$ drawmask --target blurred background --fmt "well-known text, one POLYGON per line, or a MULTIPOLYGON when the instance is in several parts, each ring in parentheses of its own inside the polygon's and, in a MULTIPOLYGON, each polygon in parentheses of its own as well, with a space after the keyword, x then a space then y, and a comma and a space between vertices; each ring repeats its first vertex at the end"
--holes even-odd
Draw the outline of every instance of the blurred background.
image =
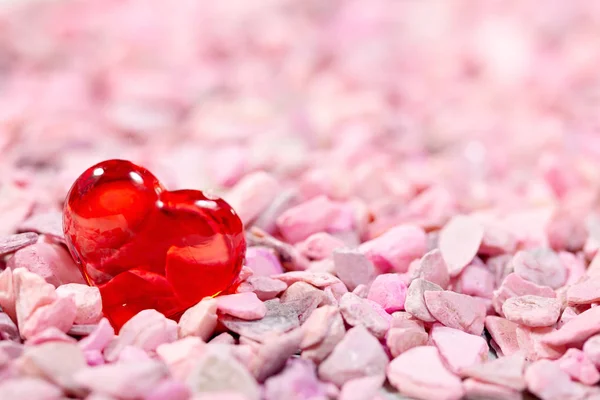
POLYGON ((302 199, 324 193, 336 200, 358 199, 368 208, 374 233, 399 220, 416 219, 432 227, 457 210, 512 209, 561 205, 585 212, 596 208, 600 146, 600 2, 587 0, 451 0, 58 0, 28 1, 2 0, 0 16, 0 207, 6 226, 35 207, 57 207, 75 178, 95 162, 114 157, 126 158, 150 168, 169 188, 193 188, 225 191, 249 173, 260 170, 271 172, 285 188, 292 187, 302 199))

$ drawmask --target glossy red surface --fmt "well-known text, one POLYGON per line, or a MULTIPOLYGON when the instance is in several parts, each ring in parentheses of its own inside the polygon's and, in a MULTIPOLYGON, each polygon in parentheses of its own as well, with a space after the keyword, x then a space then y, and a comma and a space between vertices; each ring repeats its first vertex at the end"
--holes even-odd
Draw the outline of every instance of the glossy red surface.
POLYGON ((235 281, 241 269, 246 246, 242 222, 232 208, 222 199, 209 197, 196 190, 167 191, 149 171, 130 162, 121 160, 109 160, 91 167, 78 178, 69 192, 64 207, 63 226, 67 245, 88 283, 99 287, 102 296, 104 313, 115 327, 119 328, 130 318, 143 309, 155 309, 176 320, 181 313, 204 297, 216 295, 228 289, 235 281))

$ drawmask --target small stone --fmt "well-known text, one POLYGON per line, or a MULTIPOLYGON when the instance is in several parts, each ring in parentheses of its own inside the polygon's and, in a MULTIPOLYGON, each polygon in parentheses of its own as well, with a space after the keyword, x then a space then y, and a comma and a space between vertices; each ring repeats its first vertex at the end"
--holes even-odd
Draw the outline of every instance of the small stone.
POLYGON ((556 251, 565 250, 574 253, 582 249, 587 241, 588 235, 587 229, 583 220, 565 210, 561 210, 554 214, 546 228, 546 232, 548 237, 548 244, 556 251))
POLYGON ((228 330, 262 343, 265 339, 268 333, 282 334, 300 326, 298 315, 294 308, 290 305, 280 303, 279 299, 275 299, 264 302, 267 309, 267 314, 261 320, 251 321, 246 321, 231 316, 223 315, 218 319, 228 330))
POLYGON ((179 381, 172 379, 166 379, 159 383, 143 400, 188 400, 191 394, 190 389, 183 383, 179 381))
POLYGON ((269 377, 279 372, 285 365, 286 361, 300 350, 300 343, 304 334, 300 329, 296 329, 281 335, 275 335, 264 342, 251 357, 250 370, 258 381, 262 382, 269 377))
POLYGON ((390 274, 384 274, 377 276, 371 285, 367 297, 368 299, 377 303, 388 313, 403 310, 406 297, 407 286, 399 275, 399 274, 392 273, 390 274))
POLYGON ((294 309, 298 316, 300 324, 303 324, 304 322, 319 305, 325 300, 325 296, 324 292, 304 282, 295 282, 283 293, 280 299, 282 304, 289 305, 294 309))
POLYGON ((339 387, 343 386, 348 381, 362 377, 384 375, 388 358, 383 348, 377 339, 367 331, 364 327, 359 325, 349 330, 344 337, 336 346, 333 351, 320 365, 318 369, 319 377, 324 380, 335 384, 339 387))
POLYGON ((219 296, 216 298, 218 311, 245 320, 255 320, 263 318, 266 314, 267 310, 263 302, 259 299, 255 293, 248 292, 246 293, 241 293, 219 296))
POLYGON ((418 278, 413 280, 408 288, 404 307, 407 312, 422 321, 427 322, 433 322, 436 320, 429 311, 425 303, 424 293, 430 291, 442 291, 443 289, 437 285, 420 278, 418 278))
POLYGON ((33 244, 37 242, 39 237, 38 233, 32 232, 27 232, 25 233, 15 234, 7 236, 0 238, 0 256, 4 256, 8 254, 14 253, 16 251, 33 244))
POLYGON ((587 396, 585 386, 572 382, 568 374, 560 369, 558 365, 548 360, 540 360, 530 365, 525 372, 525 378, 529 391, 540 398, 546 400, 583 399, 587 396))
POLYGON ((50 327, 30 338, 25 342, 29 346, 33 346, 51 342, 77 343, 77 340, 55 327, 50 327))
POLYGON ((537 285, 522 278, 513 272, 504 278, 500 287, 494 292, 492 301, 495 310, 500 316, 504 316, 502 309, 503 303, 509 298, 527 295, 532 295, 550 298, 556 298, 556 293, 550 287, 537 285))
POLYGON ((561 369, 568 374, 573 379, 590 386, 594 385, 600 381, 600 374, 593 363, 589 359, 584 352, 578 349, 571 348, 559 359, 556 361, 561 369))
POLYGON ((377 338, 384 338, 389 329, 391 317, 388 314, 387 318, 375 309, 372 303, 351 293, 345 293, 340 300, 340 311, 346 323, 352 326, 356 326, 360 325, 364 327, 377 338))
POLYGON ((382 375, 378 376, 370 376, 354 379, 347 382, 342 386, 338 400, 374 400, 374 397, 382 386, 385 380, 385 376, 382 375))
POLYGON ((17 327, 10 317, 5 313, 0 313, 0 340, 4 340, 19 341, 20 339, 20 335, 17 327))
POLYGON ((73 378, 77 384, 94 392, 111 396, 121 399, 132 399, 144 398, 150 394, 168 374, 168 371, 164 365, 156 361, 147 360, 149 361, 123 362, 96 366, 83 369, 74 374, 73 378))
POLYGON ((349 290, 354 290, 359 285, 368 285, 373 279, 375 275, 375 267, 368 258, 357 249, 338 249, 333 252, 334 270, 336 274, 349 290))
POLYGON ((264 387, 264 400, 297 399, 327 399, 327 386, 317 378, 315 365, 310 361, 298 359, 290 359, 285 368, 280 374, 271 377, 266 380, 264 387))
POLYGON ((542 286, 547 286, 556 289, 564 285, 567 279, 567 271, 557 254, 550 249, 541 248, 536 250, 524 251, 520 251, 515 255, 511 261, 512 266, 516 274, 529 281, 542 286))
POLYGON ((445 289, 449 286, 450 279, 447 266, 439 249, 434 249, 424 255, 421 259, 416 270, 414 271, 413 278, 414 279, 420 278, 433 283, 439 286, 443 289, 445 289))
POLYGON ((390 382, 401 394, 422 399, 457 400, 461 399, 464 394, 460 378, 459 378, 447 370, 444 365, 437 349, 432 346, 419 346, 411 349, 403 353, 394 359, 387 367, 387 377, 390 382))
POLYGON ((465 398, 469 400, 523 400, 523 394, 519 391, 502 386, 483 382, 470 378, 463 381, 463 387, 465 391, 465 398))
POLYGON ((254 292, 260 300, 264 301, 272 299, 276 297, 287 288, 287 284, 279 280, 264 276, 252 276, 238 286, 237 293, 254 292))
POLYGON ((434 318, 445 326, 461 330, 476 335, 482 335, 486 313, 486 306, 481 300, 470 296, 456 293, 449 291, 426 291, 424 294, 426 305, 429 311, 434 318))
POLYGON ((26 320, 24 324, 20 326, 20 333, 23 338, 30 338, 38 334, 51 327, 54 327, 66 333, 72 327, 77 311, 74 300, 70 297, 67 298, 57 298, 52 303, 38 307, 26 320))
POLYGON ((344 242, 328 233, 324 232, 319 232, 314 234, 313 234, 300 243, 296 244, 296 247, 301 254, 311 260, 323 260, 331 256, 335 250, 342 248, 345 246, 344 242))
POLYGON ((561 303, 556 299, 530 295, 525 296, 513 297, 506 300, 502 308, 504 314, 508 320, 519 324, 531 327, 542 327, 554 325, 557 321, 560 315, 561 309, 561 303))
POLYGON ((229 344, 233 345, 237 343, 234 337, 230 334, 226 332, 222 332, 224 333, 219 334, 209 341, 209 343, 216 344, 229 344))
POLYGON ((51 211, 35 213, 19 224, 18 231, 23 232, 28 232, 30 231, 45 235, 49 235, 61 241, 64 241, 64 237, 62 219, 63 217, 62 212, 53 210, 51 211))
MULTIPOLYGON (((12 288, 14 295, 15 305, 11 307, 16 311, 17 326, 23 327, 26 321, 35 310, 42 306, 51 304, 56 298, 55 290, 53 286, 45 281, 42 277, 23 268, 18 268, 12 272, 12 288)), ((6 304, 1 304, 3 309, 10 315, 9 311, 11 305, 6 304)), ((4 276, 11 277, 10 273, 4 276)), ((9 270, 7 268, 2 274, 9 270)))
POLYGON ((227 193, 222 197, 227 201, 240 217, 243 223, 247 225, 257 218, 271 203, 275 198, 279 191, 279 184, 275 178, 266 172, 260 171, 246 175, 227 193))
POLYGON ((44 380, 35 378, 23 377, 18 377, 20 378, 5 380, 4 382, 0 382, 0 398, 14 400, 59 400, 63 398, 63 393, 60 388, 51 384, 44 380))
POLYGON ((488 356, 489 350, 487 343, 481 336, 470 334, 457 329, 450 328, 435 324, 431 331, 431 341, 438 349, 441 356, 449 367, 452 372, 459 375, 467 368, 486 361, 488 356))
POLYGON ((246 252, 245 265, 254 271, 255 276, 263 276, 267 277, 273 275, 280 274, 284 272, 280 262, 273 250, 267 247, 258 246, 248 247, 246 252))
POLYGON ((567 349, 563 346, 556 346, 550 345, 544 341, 544 338, 557 331, 550 327, 534 328, 530 328, 523 326, 518 326, 516 330, 517 341, 521 350, 525 353, 527 360, 534 361, 541 359, 549 359, 554 360, 559 358, 567 349))
POLYGON ((453 277, 459 275, 462 271, 473 259, 476 255, 484 236, 484 227, 478 220, 472 217, 463 215, 456 215, 441 229, 439 239, 439 249, 448 267, 449 274, 453 277))
POLYGON ((99 321, 99 322, 95 330, 87 336, 77 343, 83 351, 93 351, 91 350, 103 351, 106 347, 113 339, 115 336, 115 332, 109 321, 105 317, 99 321))
POLYGON ((501 357, 484 363, 475 365, 463 371, 466 376, 488 383, 507 387, 517 391, 521 391, 525 389, 526 385, 523 374, 526 364, 526 359, 522 353, 518 352, 512 355, 501 357))
POLYGON ((282 274, 272 276, 273 279, 277 279, 289 285, 291 285, 297 282, 305 282, 314 286, 320 289, 336 284, 341 283, 339 279, 330 273, 322 272, 300 271, 293 271, 282 274))
POLYGON ((392 327, 388 332, 386 339, 386 344, 388 347, 391 354, 394 358, 412 348, 426 345, 428 340, 428 334, 422 326, 416 325, 405 327, 392 327))
POLYGON ((517 324, 501 317, 488 315, 485 319, 485 327, 494 341, 500 348, 502 355, 509 356, 519 351, 519 347, 516 334, 517 324))
POLYGON ((168 367, 172 376, 176 379, 181 380, 185 380, 194 366, 197 357, 201 355, 205 349, 205 344, 198 336, 191 336, 169 343, 164 343, 157 347, 156 352, 158 356, 168 367))
POLYGON ((544 342, 550 345, 557 346, 581 342, 600 332, 600 307, 594 307, 578 315, 563 325, 561 328, 550 333, 543 338, 544 342))
POLYGON ((302 326, 302 330, 304 334, 300 346, 302 349, 301 357, 311 360, 318 364, 328 356, 335 347, 343 338, 346 332, 343 319, 337 307, 327 305, 314 310, 302 326))
POLYGON ((382 235, 360 245, 359 250, 364 253, 371 262, 383 273, 391 271, 401 273, 407 272, 409 266, 412 261, 421 257, 427 252, 427 237, 425 233, 421 228, 411 225, 400 225, 389 230, 382 235))
POLYGON ((99 289, 96 287, 75 283, 70 283, 59 286, 56 290, 57 295, 60 297, 65 297, 72 296, 76 306, 77 311, 75 317, 74 324, 96 324, 102 317, 102 303, 99 289))
POLYGON ((226 391, 238 393, 244 395, 246 400, 260 400, 260 388, 248 370, 237 360, 226 352, 219 351, 219 349, 214 347, 208 347, 204 353, 198 358, 195 366, 187 378, 187 384, 195 395, 204 394, 211 394, 226 391))
POLYGON ((572 306, 586 304, 591 304, 596 302, 600 302, 600 276, 592 277, 574 284, 567 289, 567 301, 568 305, 572 306))
POLYGON ((217 325, 217 301, 213 298, 205 298, 197 304, 184 312, 178 323, 178 336, 181 338, 191 336, 197 336, 201 338, 205 341, 211 336, 217 325))
POLYGON ((495 285, 495 278, 491 271, 482 262, 481 264, 473 262, 464 268, 454 285, 454 290, 460 293, 487 299, 492 299, 495 285))

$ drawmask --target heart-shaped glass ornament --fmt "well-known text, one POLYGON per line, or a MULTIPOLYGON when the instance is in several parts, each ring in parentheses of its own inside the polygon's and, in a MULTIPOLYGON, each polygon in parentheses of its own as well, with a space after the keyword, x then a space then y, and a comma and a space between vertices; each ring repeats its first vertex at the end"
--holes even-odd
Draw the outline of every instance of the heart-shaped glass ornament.
POLYGON ((176 319, 187 309, 207 296, 214 296, 230 288, 238 276, 242 266, 246 247, 243 225, 237 214, 224 200, 206 195, 198 190, 169 191, 146 169, 124 160, 108 160, 91 167, 78 178, 68 193, 63 212, 63 227, 67 245, 88 283, 100 288, 104 314, 117 329, 138 312, 145 309, 156 309, 168 317, 176 319))

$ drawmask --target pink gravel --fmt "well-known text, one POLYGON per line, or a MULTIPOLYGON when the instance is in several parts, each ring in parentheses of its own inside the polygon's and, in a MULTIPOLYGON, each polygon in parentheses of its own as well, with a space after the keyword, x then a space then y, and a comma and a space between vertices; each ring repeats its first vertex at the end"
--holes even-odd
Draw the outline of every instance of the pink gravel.
POLYGON ((0 17, 0 399, 27 400, 87 399, 204 400, 380 400, 404 395, 417 399, 600 399, 600 213, 597 202, 600 185, 600 115, 597 111, 600 9, 593 1, 506 0, 502 2, 357 0, 216 1, 107 0, 2 2, 0 17), (230 203, 244 222, 248 247, 240 279, 226 294, 201 300, 173 321, 154 310, 141 311, 117 332, 103 315, 99 290, 88 286, 63 242, 61 205, 73 180, 91 164, 111 158, 129 159, 153 171, 169 188, 210 190, 230 203))

